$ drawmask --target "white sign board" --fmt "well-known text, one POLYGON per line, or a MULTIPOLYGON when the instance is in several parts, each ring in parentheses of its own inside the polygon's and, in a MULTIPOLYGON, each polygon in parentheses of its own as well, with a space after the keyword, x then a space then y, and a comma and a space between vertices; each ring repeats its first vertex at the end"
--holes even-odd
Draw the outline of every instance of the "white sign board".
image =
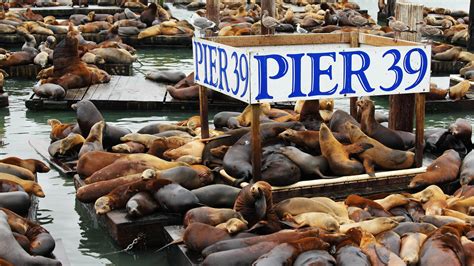
POLYGON ((280 102, 300 100, 385 95, 427 92, 429 88, 431 53, 430 46, 363 47, 349 48, 347 44, 246 47, 236 48, 197 38, 193 38, 193 48, 195 79, 196 83, 248 103, 271 102, 280 102))

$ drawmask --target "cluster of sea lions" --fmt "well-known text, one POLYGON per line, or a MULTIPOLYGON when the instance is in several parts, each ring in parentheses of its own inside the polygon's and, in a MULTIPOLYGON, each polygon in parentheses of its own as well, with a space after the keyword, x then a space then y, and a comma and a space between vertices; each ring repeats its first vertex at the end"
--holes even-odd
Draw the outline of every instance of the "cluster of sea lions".
POLYGON ((61 265, 58 261, 51 259, 55 244, 54 240, 47 230, 35 222, 31 221, 23 217, 28 215, 31 202, 31 196, 44 197, 45 195, 41 187, 36 181, 36 174, 48 172, 50 168, 42 162, 34 159, 23 159, 16 157, 7 157, 0 160, 0 237, 1 241, 0 260, 0 265, 61 265))
POLYGON ((469 34, 468 35, 469 14, 463 10, 452 10, 445 8, 436 8, 424 7, 423 11, 424 15, 424 21, 419 24, 423 24, 421 32, 424 37, 433 38, 437 38, 441 37, 452 43, 464 43, 467 41, 469 34))
POLYGON ((267 182, 260 181, 243 188, 238 194, 233 206, 223 207, 196 207, 186 213, 183 223, 185 227, 182 237, 171 244, 184 242, 187 248, 202 255, 204 259, 202 265, 359 265, 439 265, 440 260, 448 265, 472 265, 474 261, 473 213, 474 187, 467 185, 455 192, 453 196, 447 195, 439 187, 432 185, 416 193, 393 194, 369 199, 354 194, 339 202, 325 197, 293 197, 274 204, 271 197, 271 187, 267 182))
POLYGON ((455 122, 451 123, 447 128, 439 128, 427 129, 424 133, 424 137, 426 145, 426 150, 430 153, 439 156, 447 150, 452 149, 456 151, 459 154, 460 158, 463 158, 472 150, 473 146, 471 138, 472 138, 472 126, 469 121, 461 118, 457 118, 455 122))

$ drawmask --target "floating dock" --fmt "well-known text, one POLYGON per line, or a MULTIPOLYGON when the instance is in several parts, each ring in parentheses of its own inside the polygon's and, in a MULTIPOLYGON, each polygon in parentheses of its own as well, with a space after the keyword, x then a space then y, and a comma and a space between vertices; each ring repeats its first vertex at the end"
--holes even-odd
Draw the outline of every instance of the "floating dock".
MULTIPOLYGON (((2 68, 9 74, 10 78, 36 79, 37 74, 43 69, 40 65, 30 64, 26 65, 13 66, 2 68)), ((97 67, 101 69, 106 71, 109 75, 132 76, 133 72, 132 64, 98 64, 97 67)), ((51 65, 47 65, 45 68, 49 67, 51 65)))
POLYGON ((56 158, 51 157, 48 152, 49 143, 45 141, 37 140, 30 140, 29 143, 32 148, 44 159, 56 170, 63 176, 72 177, 77 173, 76 168, 77 161, 63 161, 56 158))
MULTIPOLYGON (((116 6, 108 6, 90 5, 87 7, 82 7, 74 6, 76 7, 66 6, 40 7, 32 7, 31 9, 33 13, 42 15, 43 17, 48 16, 53 16, 59 19, 65 19, 69 17, 74 14, 81 14, 86 15, 90 12, 94 12, 97 14, 107 14, 114 15, 112 14, 123 12, 125 8, 123 8, 116 6)), ((11 11, 26 11, 26 8, 10 8, 11 11)), ((135 12, 140 12, 143 10, 139 8, 129 8, 135 12)))
MULTIPOLYGON (((100 110, 158 110, 167 111, 190 110, 198 110, 199 106, 199 101, 189 101, 175 100, 167 93, 166 84, 152 81, 146 79, 142 76, 112 76, 110 83, 92 85, 84 88, 68 90, 64 99, 58 101, 41 98, 33 94, 25 103, 27 108, 33 110, 71 110, 70 106, 74 103, 83 100, 91 100, 100 110)), ((241 111, 245 108, 245 104, 237 101, 209 101, 209 109, 218 110, 237 110, 241 111)))

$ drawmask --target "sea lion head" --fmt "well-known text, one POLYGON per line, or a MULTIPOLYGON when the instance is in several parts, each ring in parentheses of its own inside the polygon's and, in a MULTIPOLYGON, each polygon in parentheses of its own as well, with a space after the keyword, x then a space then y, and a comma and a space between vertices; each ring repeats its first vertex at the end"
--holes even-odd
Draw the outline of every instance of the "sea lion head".
POLYGON ((380 226, 385 229, 384 231, 389 230, 398 226, 399 222, 394 219, 391 217, 379 217, 378 220, 380 220, 380 226))
POLYGON ((36 172, 45 173, 49 172, 51 170, 46 164, 41 161, 34 159, 32 159, 34 162, 36 172))
POLYGON ((361 129, 359 127, 348 121, 347 120, 344 124, 344 128, 348 133, 351 140, 352 141, 354 141, 361 137, 365 136, 365 135, 361 129))
POLYGON ((145 180, 155 178, 157 176, 157 172, 153 169, 147 169, 143 171, 141 175, 141 178, 145 180))
POLYGON ((320 106, 320 110, 325 110, 332 111, 334 108, 334 99, 332 98, 328 98, 324 99, 321 99, 319 102, 320 106))
POLYGON ((103 196, 96 200, 95 204, 94 205, 96 212, 96 214, 104 214, 111 211, 112 210, 110 204, 110 198, 106 196, 103 196))
POLYGON ((291 141, 293 140, 295 136, 297 131, 292 129, 288 129, 284 131, 277 136, 282 139, 287 141, 291 141))
POLYGON ((123 144, 119 144, 112 147, 112 151, 119 153, 129 153, 131 152, 131 148, 127 144, 121 143, 123 144))
POLYGON ((61 122, 59 120, 55 119, 48 119, 47 122, 47 124, 51 126, 53 128, 57 125, 61 124, 61 122))
POLYGON ((70 133, 68 136, 60 141, 59 152, 62 155, 66 154, 69 150, 73 148, 77 145, 84 143, 85 139, 82 136, 82 135, 74 133, 70 133))
POLYGON ((331 133, 330 129, 329 129, 325 123, 321 123, 320 130, 320 139, 324 139, 323 140, 328 138, 331 133))
POLYGON ((34 183, 32 187, 32 190, 33 194, 37 196, 42 198, 46 196, 45 195, 43 191, 41 186, 39 184, 35 183, 34 183))
POLYGON ((243 220, 236 218, 230 218, 225 224, 225 229, 226 229, 228 233, 232 235, 237 233, 248 229, 247 225, 248 223, 244 220, 243 220))

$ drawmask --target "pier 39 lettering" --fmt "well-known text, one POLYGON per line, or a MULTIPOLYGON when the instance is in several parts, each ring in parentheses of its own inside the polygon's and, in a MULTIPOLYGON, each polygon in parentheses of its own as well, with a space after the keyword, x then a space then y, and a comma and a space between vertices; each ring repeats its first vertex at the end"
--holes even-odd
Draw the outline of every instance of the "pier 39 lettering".
POLYGON ((431 53, 431 46, 392 46, 377 47, 364 45, 356 48, 350 48, 348 44, 293 45, 288 46, 233 47, 197 38, 193 38, 193 50, 195 81, 199 84, 247 103, 296 101, 302 99, 338 98, 427 92, 429 88, 431 53))

